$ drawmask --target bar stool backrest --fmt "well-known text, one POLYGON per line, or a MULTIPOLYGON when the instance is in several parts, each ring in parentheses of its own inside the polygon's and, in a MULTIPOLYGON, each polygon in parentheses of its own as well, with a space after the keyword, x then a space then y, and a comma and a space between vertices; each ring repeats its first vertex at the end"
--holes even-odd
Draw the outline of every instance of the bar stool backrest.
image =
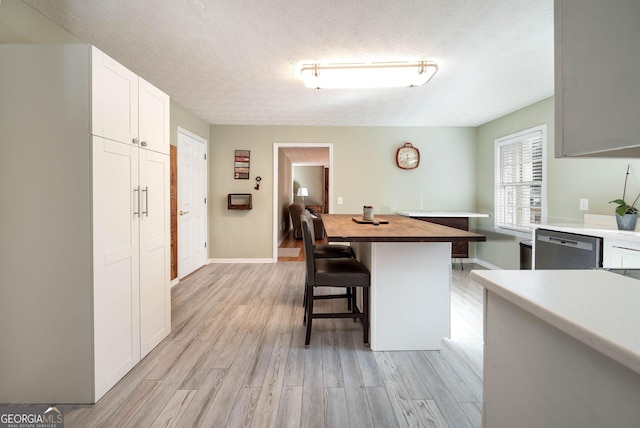
POLYGON ((307 272, 307 283, 310 285, 315 285, 314 276, 315 267, 314 258, 313 242, 311 239, 311 228, 309 220, 303 213, 301 216, 301 224, 303 239, 304 251, 306 268, 307 272))

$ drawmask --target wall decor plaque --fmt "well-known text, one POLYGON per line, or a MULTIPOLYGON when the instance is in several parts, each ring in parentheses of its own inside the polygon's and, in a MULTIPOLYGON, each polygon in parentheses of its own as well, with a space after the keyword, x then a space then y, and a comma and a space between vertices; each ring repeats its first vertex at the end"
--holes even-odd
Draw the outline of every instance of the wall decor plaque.
POLYGON ((250 161, 250 150, 235 150, 234 169, 234 179, 249 179, 250 161))

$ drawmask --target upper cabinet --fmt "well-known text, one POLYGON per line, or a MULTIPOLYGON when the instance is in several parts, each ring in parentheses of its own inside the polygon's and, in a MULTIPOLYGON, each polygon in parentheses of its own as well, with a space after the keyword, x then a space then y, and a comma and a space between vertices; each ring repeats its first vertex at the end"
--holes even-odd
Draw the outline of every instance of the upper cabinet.
POLYGON ((116 141, 132 144, 161 153, 169 154, 170 137, 169 135, 170 121, 169 117, 170 97, 93 46, 91 50, 92 62, 92 134, 116 141))
POLYGON ((555 157, 581 156, 608 157, 640 157, 640 2, 636 0, 555 0, 555 157))

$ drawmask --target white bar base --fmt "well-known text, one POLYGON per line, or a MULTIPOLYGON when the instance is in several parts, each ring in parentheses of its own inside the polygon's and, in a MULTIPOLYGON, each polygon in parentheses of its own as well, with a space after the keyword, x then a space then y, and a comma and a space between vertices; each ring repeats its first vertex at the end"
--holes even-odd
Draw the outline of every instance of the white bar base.
POLYGON ((450 307, 451 256, 451 242, 354 242, 352 244, 359 260, 371 270, 370 346, 373 351, 418 350, 440 350, 442 337, 450 337, 451 326, 450 307))

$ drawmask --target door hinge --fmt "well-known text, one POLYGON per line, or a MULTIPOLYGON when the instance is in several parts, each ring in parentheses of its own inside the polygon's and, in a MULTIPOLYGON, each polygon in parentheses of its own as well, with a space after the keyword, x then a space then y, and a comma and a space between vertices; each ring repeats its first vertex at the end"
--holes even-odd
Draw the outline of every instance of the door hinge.
POLYGON ((204 155, 204 160, 208 159, 207 158, 206 152, 204 155))
POLYGON ((204 201, 205 205, 207 203, 207 199, 205 196, 204 201))
POLYGON ((205 241, 204 245, 205 249, 207 247, 207 243, 205 241))

